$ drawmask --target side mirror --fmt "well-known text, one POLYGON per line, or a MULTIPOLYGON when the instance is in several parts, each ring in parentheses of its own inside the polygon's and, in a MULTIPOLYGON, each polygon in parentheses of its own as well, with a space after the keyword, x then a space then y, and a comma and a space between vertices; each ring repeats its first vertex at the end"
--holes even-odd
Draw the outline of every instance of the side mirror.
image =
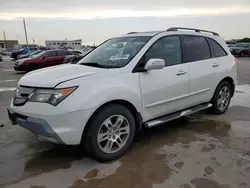
POLYGON ((152 58, 154 59, 149 59, 145 66, 145 69, 148 70, 152 70, 163 69, 165 66, 165 61, 162 59, 156 59, 152 58))
POLYGON ((44 56, 42 57, 41 58, 41 59, 45 59, 47 57, 44 56))

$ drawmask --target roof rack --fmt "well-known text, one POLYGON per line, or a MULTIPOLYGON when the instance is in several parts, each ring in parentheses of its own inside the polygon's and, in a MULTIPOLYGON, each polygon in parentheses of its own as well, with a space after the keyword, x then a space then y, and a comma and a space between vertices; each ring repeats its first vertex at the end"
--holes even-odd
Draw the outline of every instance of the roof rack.
POLYGON ((138 32, 128 32, 130 33, 126 33, 129 34, 134 34, 138 32))
POLYGON ((177 27, 172 27, 168 29, 167 30, 167 31, 171 31, 186 30, 191 30, 197 32, 203 32, 212 33, 214 35, 219 36, 219 34, 215 32, 205 30, 192 28, 177 27))

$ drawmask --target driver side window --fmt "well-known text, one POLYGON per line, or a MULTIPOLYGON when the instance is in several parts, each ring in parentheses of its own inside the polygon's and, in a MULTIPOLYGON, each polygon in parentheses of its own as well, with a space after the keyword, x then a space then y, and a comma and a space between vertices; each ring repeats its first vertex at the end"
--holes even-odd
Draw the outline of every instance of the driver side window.
POLYGON ((145 62, 146 62, 150 59, 154 58, 163 59, 165 60, 165 66, 170 66, 174 65, 179 64, 182 62, 181 50, 181 46, 180 37, 178 36, 169 36, 162 38, 155 42, 146 53, 145 56, 145 62))

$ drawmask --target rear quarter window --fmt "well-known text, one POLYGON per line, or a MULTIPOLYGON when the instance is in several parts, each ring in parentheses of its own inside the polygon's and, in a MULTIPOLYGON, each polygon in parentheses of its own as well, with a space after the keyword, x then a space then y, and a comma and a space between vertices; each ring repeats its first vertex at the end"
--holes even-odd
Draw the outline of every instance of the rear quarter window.
POLYGON ((211 52, 213 58, 225 56, 227 55, 226 51, 222 48, 220 44, 218 44, 215 40, 208 38, 207 39, 208 41, 210 46, 211 52))

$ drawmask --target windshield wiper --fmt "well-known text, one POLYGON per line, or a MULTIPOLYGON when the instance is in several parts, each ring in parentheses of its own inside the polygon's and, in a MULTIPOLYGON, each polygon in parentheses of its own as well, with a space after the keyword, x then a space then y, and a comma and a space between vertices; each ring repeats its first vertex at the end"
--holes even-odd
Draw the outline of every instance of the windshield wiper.
POLYGON ((103 65, 98 63, 89 62, 87 63, 79 63, 82 65, 91 66, 101 68, 117 68, 112 66, 107 65, 103 65))

